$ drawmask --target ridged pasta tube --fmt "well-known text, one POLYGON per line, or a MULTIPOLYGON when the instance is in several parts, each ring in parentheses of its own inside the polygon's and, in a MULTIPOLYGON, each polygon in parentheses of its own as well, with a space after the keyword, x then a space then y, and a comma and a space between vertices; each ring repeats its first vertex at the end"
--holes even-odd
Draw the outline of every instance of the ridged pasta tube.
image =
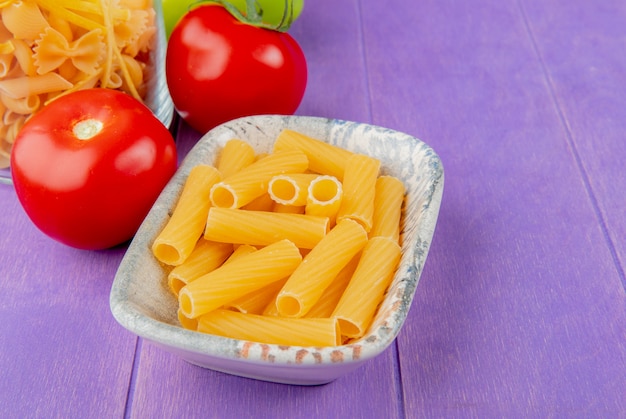
POLYGON ((294 319, 264 316, 252 314, 247 314, 223 309, 219 309, 199 317, 197 330, 200 332, 254 342, 283 345, 312 346, 336 346, 340 344, 340 335, 336 320, 331 318, 319 319, 294 319))
POLYGON ((153 253, 157 259, 166 264, 175 266, 183 263, 192 252, 198 240, 202 236, 210 206, 209 194, 212 187, 222 179, 218 170, 211 166, 205 165, 197 165, 191 169, 180 196, 170 219, 163 230, 159 233, 152 246, 153 253))
POLYGON ((279 314, 286 317, 303 317, 319 299, 324 291, 339 273, 364 246, 367 242, 367 234, 361 225, 351 219, 345 219, 337 224, 304 258, 302 263, 293 273, 277 296, 276 303, 279 314))
POLYGON ((331 316, 338 320, 342 335, 352 338, 357 338, 363 336, 372 320, 378 306, 383 298, 397 268, 401 255, 401 249, 397 242, 386 237, 377 237, 369 240, 363 251, 358 265, 350 282, 331 316))
POLYGON ((199 278, 182 288, 179 292, 179 304, 182 314, 189 318, 195 318, 224 305, 248 293, 262 288, 274 282, 289 276, 301 262, 302 258, 299 250, 293 243, 287 240, 282 240, 253 252, 239 257, 231 263, 226 263, 219 268, 199 278))

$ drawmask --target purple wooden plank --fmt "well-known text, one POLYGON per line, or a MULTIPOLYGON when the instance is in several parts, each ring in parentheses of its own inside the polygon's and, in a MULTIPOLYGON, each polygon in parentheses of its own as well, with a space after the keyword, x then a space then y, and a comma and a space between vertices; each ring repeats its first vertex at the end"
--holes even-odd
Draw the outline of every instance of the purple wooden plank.
POLYGON ((111 283, 124 248, 98 252, 79 251, 54 242, 35 229, 20 207, 12 187, 0 184, 0 201, 3 205, 0 220, 0 286, 2 293, 0 305, 0 415, 10 417, 121 417, 124 411, 136 339, 121 329, 111 316, 108 301, 111 283))
MULTIPOLYGON (((398 342, 407 417, 458 416, 567 416, 573 414, 596 416, 623 414, 626 408, 623 390, 626 386, 625 300, 614 258, 606 241, 555 103, 517 2, 485 1, 464 2, 422 1, 363 7, 363 25, 371 93, 373 122, 416 135, 432 145, 441 155, 446 172, 446 190, 434 243, 412 312, 398 342)), ((615 137, 613 151, 626 158, 615 137)), ((546 34, 555 29, 546 24, 546 34)), ((556 42, 554 49, 566 47, 556 42)))
MULTIPOLYGON (((133 417, 175 416, 186 417, 285 417, 293 418, 326 417, 401 417, 395 348, 395 344, 379 357, 369 362, 362 368, 328 385, 313 387, 288 386, 236 377, 193 366, 147 342, 142 340, 137 372, 133 379, 133 391, 128 413, 133 417)), ((356 2, 335 2, 325 0, 307 4, 305 10, 290 32, 300 43, 307 57, 309 70, 309 81, 303 102, 297 113, 301 115, 312 115, 362 121, 370 119, 361 47, 360 26, 356 2)), ((178 140, 179 147, 187 151, 199 135, 183 124, 178 140)))
POLYGON ((615 255, 624 288, 626 289, 626 219, 623 212, 626 207, 626 178, 623 167, 626 150, 623 134, 626 130, 626 56, 623 52, 626 33, 626 9, 623 2, 604 0, 594 2, 553 0, 547 1, 537 1, 527 0, 522 3, 530 31, 549 78, 550 85, 568 130, 567 134, 574 152, 585 175, 585 180, 605 226, 607 238, 611 246, 615 246, 615 255))
POLYGON ((205 369, 192 365, 146 341, 142 341, 141 353, 132 404, 129 413, 132 418, 171 417, 204 418, 257 417, 261 418, 278 417, 290 418, 373 417, 401 417, 396 401, 399 390, 394 384, 389 374, 387 364, 392 362, 392 351, 388 351, 356 371, 327 385, 308 387, 278 384, 237 377, 205 369))

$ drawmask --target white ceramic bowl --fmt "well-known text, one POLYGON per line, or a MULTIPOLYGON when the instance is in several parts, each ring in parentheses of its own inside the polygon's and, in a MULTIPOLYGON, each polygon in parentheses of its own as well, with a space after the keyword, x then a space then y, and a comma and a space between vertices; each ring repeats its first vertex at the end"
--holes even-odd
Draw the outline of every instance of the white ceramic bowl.
POLYGON ((257 116, 238 119, 224 124, 207 133, 188 154, 178 171, 164 190, 137 233, 121 263, 113 283, 110 299, 112 313, 119 323, 132 332, 196 365, 236 375, 263 380, 290 384, 311 385, 327 383, 353 370, 384 351, 398 335, 408 313, 429 249, 439 211, 444 181, 443 167, 438 155, 426 144, 406 134, 366 124, 313 117, 289 116, 257 116), (191 168, 200 163, 214 164, 215 157, 223 145, 232 138, 247 140, 258 152, 269 151, 279 132, 286 127, 347 149, 379 158, 382 164, 381 173, 396 176, 403 181, 407 189, 401 237, 403 253, 399 268, 385 298, 366 336, 354 343, 333 347, 305 347, 255 343, 194 332, 181 328, 176 317, 177 302, 167 287, 165 272, 151 253, 150 247, 157 234, 161 230, 191 168))

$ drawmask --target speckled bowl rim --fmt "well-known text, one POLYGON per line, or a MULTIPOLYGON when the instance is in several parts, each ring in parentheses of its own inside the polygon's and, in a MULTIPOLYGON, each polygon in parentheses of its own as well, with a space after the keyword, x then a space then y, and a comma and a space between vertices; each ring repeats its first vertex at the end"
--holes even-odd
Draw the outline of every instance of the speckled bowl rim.
MULTIPOLYGON (((316 369, 351 363, 355 367, 383 352, 396 338, 407 316, 430 246, 436 224, 443 192, 444 172, 440 158, 428 145, 414 137, 392 130, 367 124, 318 117, 265 115, 242 118, 225 123, 205 134, 191 150, 152 208, 129 247, 120 265, 112 286, 110 297, 111 310, 116 320, 128 330, 182 356, 190 362, 207 367, 202 356, 271 368, 316 369), (381 173, 413 180, 407 186, 402 230, 403 254, 399 268, 372 325, 365 337, 355 342, 335 347, 305 347, 255 343, 194 332, 181 328, 175 316, 176 302, 166 286, 165 272, 158 278, 154 278, 155 269, 162 269, 150 252, 150 245, 166 221, 168 212, 175 202, 191 168, 200 163, 214 164, 215 153, 228 139, 238 138, 250 141, 258 151, 268 151, 259 149, 260 138, 268 138, 270 144, 282 128, 290 128, 319 139, 379 158, 382 164, 381 173), (147 286, 158 287, 153 300, 144 294, 147 286)), ((224 372, 264 379, 246 371, 245 365, 240 372, 230 365, 224 372)), ((322 377, 316 381, 329 381, 333 378, 322 377)), ((269 379, 289 383, 289 379, 269 379)))

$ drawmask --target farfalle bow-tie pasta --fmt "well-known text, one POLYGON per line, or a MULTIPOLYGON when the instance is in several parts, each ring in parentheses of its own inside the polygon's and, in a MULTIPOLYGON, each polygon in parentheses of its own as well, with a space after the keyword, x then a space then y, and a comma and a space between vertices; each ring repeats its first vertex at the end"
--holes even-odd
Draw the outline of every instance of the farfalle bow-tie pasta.
POLYGON ((0 0, 0 123, 0 168, 8 166, 11 147, 18 132, 28 117, 59 96, 77 90, 94 87, 101 87, 123 90, 141 101, 145 96, 149 67, 149 53, 153 46, 156 30, 155 13, 150 0, 0 0))

